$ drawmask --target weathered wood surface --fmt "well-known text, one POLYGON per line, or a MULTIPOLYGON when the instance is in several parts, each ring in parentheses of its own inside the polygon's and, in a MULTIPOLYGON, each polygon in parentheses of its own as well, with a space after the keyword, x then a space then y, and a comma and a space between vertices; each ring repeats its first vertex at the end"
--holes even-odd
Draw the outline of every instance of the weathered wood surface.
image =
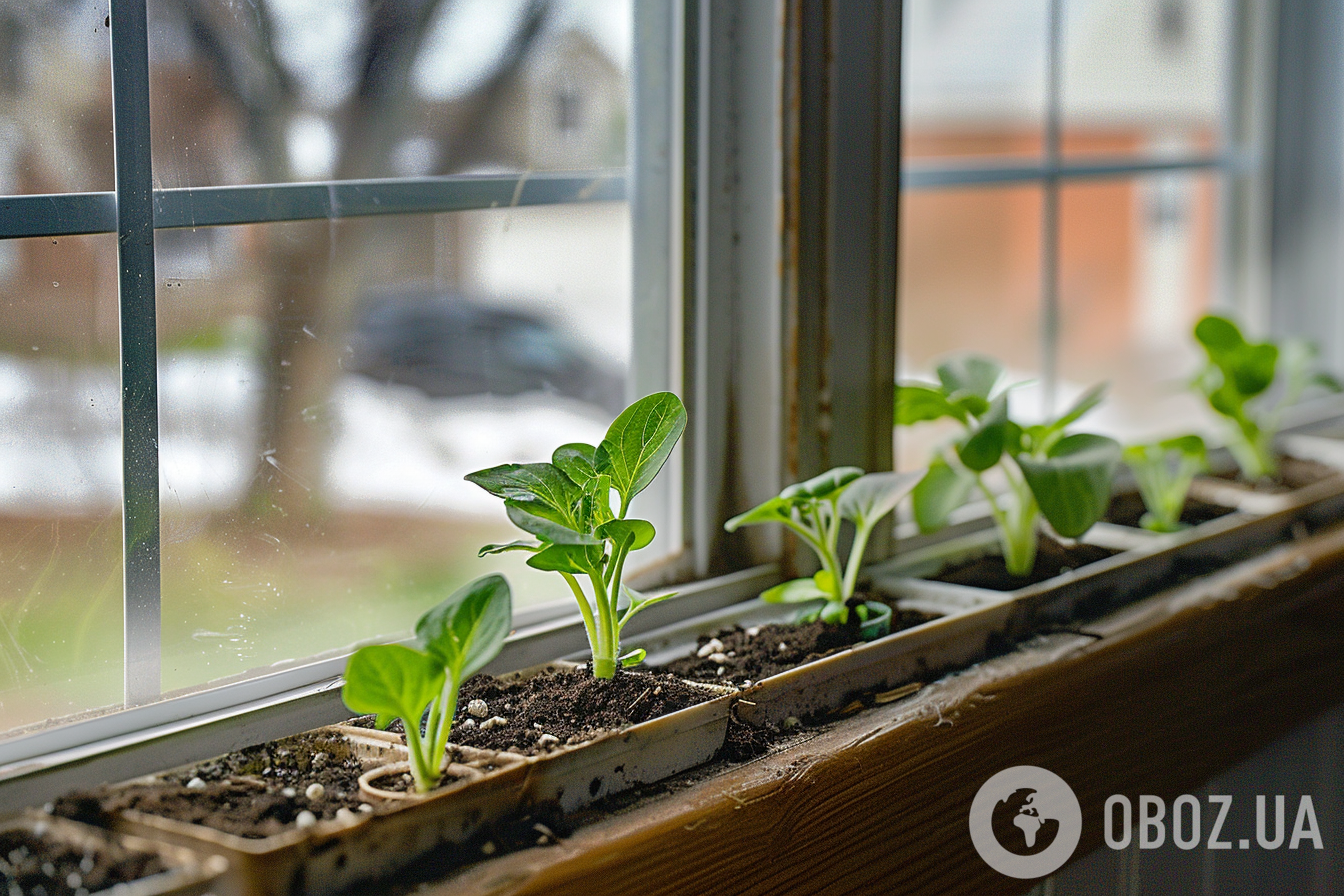
POLYGON ((1083 804, 1084 833, 1075 858, 1101 844, 1103 800, 1112 793, 1174 795, 1183 793, 1344 697, 1344 533, 1337 530, 1142 602, 1086 628, 1100 637, 1058 634, 923 689, 912 698, 854 715, 793 746, 582 828, 559 845, 514 853, 464 870, 429 890, 436 894, 710 894, 904 893, 921 894, 1021 893, 1030 885, 998 876, 975 855, 967 831, 967 814, 974 793, 990 774, 1025 763, 1050 768, 1071 784, 1083 804))

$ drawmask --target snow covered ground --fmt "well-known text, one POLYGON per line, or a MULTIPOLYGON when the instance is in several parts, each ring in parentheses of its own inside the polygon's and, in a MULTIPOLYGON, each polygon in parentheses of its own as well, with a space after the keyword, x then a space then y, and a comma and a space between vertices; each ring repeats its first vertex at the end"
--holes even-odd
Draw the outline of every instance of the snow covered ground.
MULTIPOLYGON (((331 412, 314 416, 336 421, 322 489, 330 503, 337 508, 451 516, 499 516, 498 501, 462 479, 466 473, 499 463, 547 460, 555 447, 567 441, 600 442, 609 420, 601 410, 570 399, 537 393, 511 398, 484 396, 434 400, 409 387, 384 385, 353 375, 341 379, 331 398, 331 412)), ((0 355, 0 512, 26 516, 103 513, 119 506, 121 473, 119 399, 116 369, 109 366, 74 365, 0 355)), ((240 499, 257 464, 257 417, 261 396, 257 365, 243 354, 191 353, 163 359, 160 376, 162 499, 165 509, 197 512, 229 509, 240 499)))

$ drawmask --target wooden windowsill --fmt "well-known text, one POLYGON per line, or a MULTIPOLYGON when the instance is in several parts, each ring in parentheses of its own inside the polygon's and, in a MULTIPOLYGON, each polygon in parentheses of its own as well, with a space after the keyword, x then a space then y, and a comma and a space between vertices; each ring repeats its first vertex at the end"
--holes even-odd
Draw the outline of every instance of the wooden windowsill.
POLYGON ((1075 790, 1083 806, 1084 832, 1075 860, 1102 844, 1101 805, 1113 793, 1173 796, 1186 792, 1344 697, 1344 532, 1338 529, 1277 549, 1270 554, 1145 600, 1084 628, 1088 635, 1054 634, 925 688, 909 699, 867 710, 802 736, 779 750, 588 824, 557 845, 519 852, 467 867, 427 890, 435 894, 590 894, 594 891, 638 893, 1021 893, 1031 884, 1001 877, 981 861, 971 847, 966 818, 973 794, 991 774, 1013 765, 1040 765, 1061 775, 1075 790))

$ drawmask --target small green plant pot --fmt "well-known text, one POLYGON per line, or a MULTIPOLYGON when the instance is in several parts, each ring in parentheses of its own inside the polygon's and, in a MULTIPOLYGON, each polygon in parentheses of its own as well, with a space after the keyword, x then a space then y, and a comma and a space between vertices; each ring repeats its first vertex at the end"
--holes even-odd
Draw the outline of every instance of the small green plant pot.
POLYGON ((886 604, 874 601, 865 601, 864 606, 868 612, 868 618, 862 622, 860 629, 861 638, 865 641, 871 641, 885 636, 891 633, 892 608, 886 604))

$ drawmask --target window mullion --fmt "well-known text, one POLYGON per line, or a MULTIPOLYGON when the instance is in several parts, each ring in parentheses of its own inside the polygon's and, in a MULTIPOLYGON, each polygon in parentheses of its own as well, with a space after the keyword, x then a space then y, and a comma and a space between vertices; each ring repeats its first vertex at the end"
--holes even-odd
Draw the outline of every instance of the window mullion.
POLYGON ((153 700, 161 695, 161 629, 158 410, 153 208, 146 0, 113 0, 110 11, 119 281, 123 470, 124 698, 128 706, 153 700))

